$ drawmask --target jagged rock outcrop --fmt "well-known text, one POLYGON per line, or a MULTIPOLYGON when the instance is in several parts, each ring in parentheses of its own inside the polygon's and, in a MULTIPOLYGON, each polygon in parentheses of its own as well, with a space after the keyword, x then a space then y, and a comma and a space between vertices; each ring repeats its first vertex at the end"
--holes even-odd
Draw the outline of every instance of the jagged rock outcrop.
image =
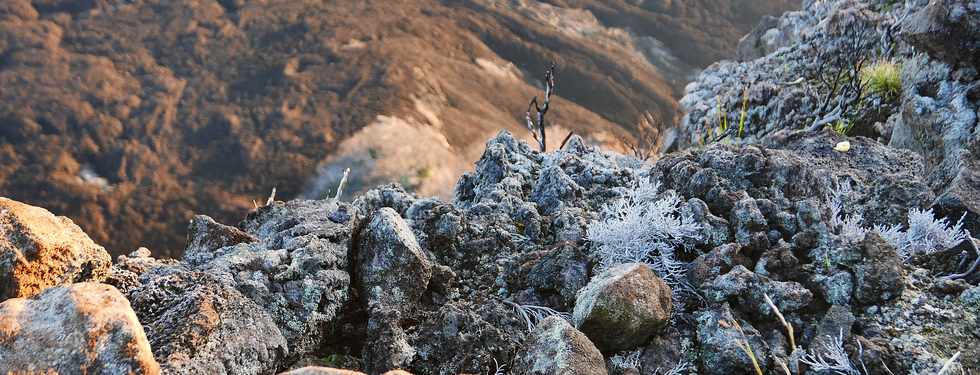
POLYGON ((128 374, 160 374, 160 367, 155 360, 143 328, 125 297, 113 287, 105 284, 87 282, 49 288, 43 292, 29 298, 14 298, 0 303, 0 373, 93 373, 123 375, 128 374))
POLYGON ((368 304, 378 304, 410 306, 416 304, 427 288, 432 274, 432 267, 427 256, 422 250, 408 225, 392 208, 384 207, 373 213, 365 227, 360 233, 360 241, 358 247, 358 285, 361 290, 362 296, 368 304))
MULTIPOLYGON (((977 309, 963 280, 937 280, 927 264, 904 260, 871 226, 875 224, 903 224, 910 209, 926 207, 933 198, 921 157, 910 151, 890 148, 867 138, 847 138, 830 132, 782 132, 759 145, 715 144, 668 155, 651 164, 589 146, 573 136, 563 150, 539 153, 505 132, 490 140, 476 170, 460 180, 454 202, 418 197, 395 185, 381 186, 347 204, 332 200, 277 202, 258 209, 235 228, 197 217, 183 260, 160 260, 144 248, 118 258, 107 278, 128 297, 163 370, 188 373, 270 374, 338 355, 354 357, 350 363, 371 374, 398 368, 420 374, 486 373, 502 365, 515 372, 619 373, 623 368, 607 365, 602 354, 630 356, 624 363, 641 374, 695 366, 702 372, 739 373, 753 370, 737 340, 748 340, 763 369, 778 369, 777 359, 798 372, 804 351, 793 350, 765 297, 769 297, 796 331, 796 345, 813 351, 830 331, 851 329, 845 349, 852 355, 855 341, 867 345, 867 354, 897 372, 927 366, 940 356, 917 348, 951 337, 966 344, 977 323, 967 317, 977 309), (656 202, 674 194, 678 223, 693 225, 700 235, 673 246, 673 273, 660 275, 644 264, 610 268, 636 271, 611 283, 594 269, 604 260, 593 225, 611 217, 609 206, 634 193, 644 178, 656 181, 661 189, 639 198, 656 202), (627 308, 596 309, 604 299, 631 303, 627 308), (560 317, 575 311, 583 331, 576 330, 560 317), (859 214, 863 232, 842 223, 859 214), (669 277, 680 289, 674 293, 659 281, 669 277), (849 152, 833 150, 843 139, 852 142, 849 152), (576 296, 596 296, 591 309, 576 296), (638 309, 636 301, 652 302, 655 309, 638 309), (589 329, 599 320, 605 329, 589 329)), ((632 225, 623 231, 646 231, 677 224, 660 222, 632 225)))
POLYGON ((120 258, 114 270, 115 279, 126 281, 125 292, 136 306, 136 313, 146 325, 149 338, 164 368, 183 373, 264 374, 276 371, 286 364, 319 348, 327 330, 349 298, 350 281, 348 255, 357 218, 340 212, 354 212, 349 205, 331 200, 279 202, 262 208, 248 217, 238 229, 213 222, 210 218, 200 217, 192 225, 191 237, 188 241, 192 246, 180 262, 153 259, 147 252, 139 252, 120 258))
POLYGON ((140 286, 129 291, 130 302, 139 307, 137 311, 145 328, 155 355, 166 372, 185 374, 266 374, 274 372, 284 363, 289 350, 286 340, 270 315, 259 305, 245 297, 237 290, 206 273, 175 270, 168 270, 168 274, 151 278, 140 286))
MULTIPOLYGON (((890 5, 878 0, 807 1, 807 8, 766 22, 742 42, 743 63, 724 62, 706 70, 688 90, 686 130, 705 130, 729 113, 732 137, 671 153, 649 162, 602 150, 580 136, 570 137, 564 148, 541 153, 504 130, 489 141, 474 170, 459 179, 452 201, 420 197, 399 185, 385 185, 351 196, 351 205, 333 199, 275 202, 257 208, 234 227, 200 215, 192 220, 183 258, 157 259, 144 247, 122 257, 102 274, 133 306, 126 322, 142 321, 146 336, 141 359, 149 348, 165 373, 271 374, 307 365, 349 366, 373 374, 399 368, 419 374, 510 373, 644 374, 694 372, 712 374, 754 373, 750 350, 763 372, 813 373, 813 355, 833 355, 871 373, 937 372, 953 352, 966 372, 978 369, 978 313, 974 247, 957 228, 976 229, 976 73, 941 44, 917 54, 915 35, 901 36, 897 19, 926 15, 944 27, 969 24, 972 12, 935 12, 936 7, 959 5, 939 0, 890 5), (871 92, 864 105, 840 113, 855 125, 849 134, 841 121, 833 124, 836 131, 820 129, 826 103, 817 73, 836 57, 820 51, 845 51, 855 43, 881 52, 868 62, 900 64, 901 79, 892 95, 871 92), (738 130, 738 106, 747 101, 745 128, 738 130)), ((70 17, 88 13, 64 5, 17 2, 0 4, 0 18, 37 19, 36 7, 56 7, 70 17)), ((521 7, 542 22, 564 15, 556 4, 495 3, 521 7)), ((302 58, 282 70, 294 78, 316 70, 318 64, 302 58)), ((247 4, 209 8, 215 21, 250 8, 247 4)), ((26 306, 71 287, 55 286, 30 300, 12 299, 26 306)), ((84 353, 87 343, 67 340, 56 346, 84 353)), ((9 308, 0 306, 0 322, 23 319, 9 308)), ((677 1, 636 5, 677 10, 677 1)), ((21 347, 43 346, 44 341, 23 336, 21 347)), ((69 19, 38 32, 57 33, 69 19)), ((40 366, 39 360, 19 359, 21 367, 40 366)), ((227 116, 217 130, 237 128, 227 116)), ((63 314, 29 323, 65 321, 63 314)), ((2 323, 0 335, 13 331, 13 324, 2 323)), ((61 159, 66 171, 73 172, 71 159, 61 159)), ((306 367, 295 372, 334 371, 306 367)), ((573 20, 592 22, 580 12, 573 20)))
POLYGON ((978 10, 976 3, 953 1, 913 1, 902 4, 873 0, 847 1, 807 1, 802 11, 787 13, 777 19, 767 19, 740 43, 742 62, 724 61, 711 66, 686 88, 681 104, 686 113, 682 125, 693 143, 716 140, 725 130, 735 142, 764 143, 782 129, 835 127, 842 132, 880 139, 891 146, 912 150, 923 157, 925 180, 936 195, 930 204, 944 216, 957 219, 965 213, 969 219, 965 224, 974 232, 980 230, 980 201, 976 174, 980 139, 977 110, 980 105, 976 95, 978 76, 975 72, 978 10), (849 80, 860 90, 852 92, 827 83, 823 77, 848 70, 854 71, 849 80))
POLYGON ((111 262, 109 255, 105 249, 91 240, 83 231, 68 218, 55 216, 47 210, 0 197, 0 301, 10 298, 21 297, 30 297, 39 293, 46 288, 58 285, 89 281, 103 282, 108 275, 111 262))
POLYGON ((927 52, 932 56, 952 65, 971 65, 975 67, 980 65, 980 4, 970 1, 941 0, 931 1, 911 16, 902 26, 902 34, 916 49, 927 52))

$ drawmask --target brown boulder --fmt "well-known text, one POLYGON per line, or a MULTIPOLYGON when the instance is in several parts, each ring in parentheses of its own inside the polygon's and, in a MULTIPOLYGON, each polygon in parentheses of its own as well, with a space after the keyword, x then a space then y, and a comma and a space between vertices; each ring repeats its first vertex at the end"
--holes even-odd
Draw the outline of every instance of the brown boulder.
POLYGON ((596 276, 587 286, 580 291, 576 303, 573 316, 576 327, 589 337, 603 353, 610 354, 635 348, 643 344, 669 322, 672 308, 670 287, 650 270, 649 266, 641 263, 631 263, 613 267, 596 276))
POLYGON ((0 300, 17 297, 29 297, 37 294, 46 288, 62 284, 87 281, 104 281, 108 274, 112 262, 108 253, 102 246, 95 243, 76 225, 67 217, 57 217, 45 209, 28 205, 12 200, 0 197, 0 300))
POLYGON ((157 374, 161 371, 154 358, 143 329, 129 303, 123 295, 112 286, 96 283, 81 283, 50 288, 32 298, 13 298, 0 304, 0 373, 56 373, 67 374, 80 373, 103 374, 157 374))

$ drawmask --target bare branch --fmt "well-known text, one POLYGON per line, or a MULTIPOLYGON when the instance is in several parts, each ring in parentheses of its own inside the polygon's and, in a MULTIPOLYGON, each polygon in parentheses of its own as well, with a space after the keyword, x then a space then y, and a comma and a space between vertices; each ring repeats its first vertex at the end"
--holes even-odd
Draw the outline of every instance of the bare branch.
POLYGON ((265 204, 265 206, 269 206, 273 204, 275 200, 276 192, 276 187, 273 187, 272 191, 265 204))
POLYGON ((960 356, 961 352, 957 351, 945 364, 942 368, 937 374, 938 375, 943 375, 948 371, 949 371, 958 358, 960 356))
POLYGON ((537 97, 532 98, 528 106, 525 116, 526 126, 531 133, 533 137, 537 142, 541 152, 546 152, 546 122, 545 117, 550 107, 551 96, 555 89, 556 82, 555 75, 556 66, 553 62, 549 69, 546 71, 544 79, 545 83, 545 90, 543 104, 539 104, 537 97))
POLYGON ((565 146, 570 139, 574 134, 574 132, 570 131, 563 140, 560 145, 558 149, 560 150, 564 149, 565 146))
POLYGON ((343 175, 341 180, 336 190, 335 194, 334 199, 339 201, 342 195, 343 191, 348 179, 350 171, 350 168, 346 168, 343 175))

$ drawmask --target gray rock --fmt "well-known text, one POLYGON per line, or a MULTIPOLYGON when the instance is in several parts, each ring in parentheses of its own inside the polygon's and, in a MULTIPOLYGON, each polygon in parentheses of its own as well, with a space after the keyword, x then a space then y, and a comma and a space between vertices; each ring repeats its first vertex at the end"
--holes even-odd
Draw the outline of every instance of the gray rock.
POLYGON ((169 373, 192 374, 266 374, 274 371, 283 365, 289 351, 286 340, 269 314, 234 288, 219 281, 207 274, 198 272, 176 271, 168 274, 154 277, 145 283, 129 291, 129 298, 137 308, 137 314, 144 324, 155 355, 159 359, 164 370, 169 373))
MULTIPOLYGON (((308 366, 281 373, 278 375, 367 375, 363 373, 356 371, 314 366, 308 366)), ((383 373, 383 375, 411 375, 410 373, 399 370, 394 370, 383 373)))
MULTIPOLYGON (((329 219, 339 212, 355 212, 350 206, 332 200, 298 201, 276 202, 251 213, 241 224, 244 232, 258 240, 216 248, 201 245, 183 262, 155 260, 144 250, 119 259, 113 278, 124 286, 141 320, 147 323, 150 340, 160 344, 156 347, 161 357, 166 353, 165 367, 189 372, 246 374, 267 373, 320 347, 329 327, 349 298, 348 252, 354 228, 359 224, 355 215, 340 223, 329 219)), ((235 233, 234 238, 248 239, 229 227, 214 223, 206 223, 218 233, 235 233)), ((194 241, 191 237, 191 243, 223 244, 223 241, 194 241)))
POLYGON ((764 373, 769 367, 767 354, 769 350, 764 340, 757 330, 747 322, 739 320, 738 323, 745 335, 737 331, 735 317, 726 303, 713 309, 702 312, 697 318, 697 339, 701 352, 699 373, 711 375, 738 374, 754 374, 753 366, 750 356, 737 344, 742 340, 746 340, 764 373))
POLYGON ((556 248, 549 252, 533 265, 527 274, 527 284, 534 289, 540 298, 550 303, 545 303, 545 305, 569 310, 574 307, 578 291, 585 287, 589 282, 591 274, 592 262, 580 247, 568 244, 556 248))
POLYGON ((827 355, 826 348, 828 345, 832 344, 834 339, 839 338, 847 342, 851 339, 851 327, 855 323, 856 319, 847 307, 843 306, 833 305, 824 315, 817 326, 815 334, 809 345, 809 349, 811 353, 817 353, 821 355, 827 355))
POLYGON ((50 288, 30 298, 12 298, 0 304, 0 373, 46 373, 50 371, 66 374, 83 372, 105 374, 160 374, 160 368, 155 360, 143 329, 125 297, 112 286, 96 283, 80 283, 50 288))
POLYGON ((421 247, 435 254, 444 254, 454 251, 465 224, 462 212, 452 205, 434 198, 416 200, 407 210, 405 216, 421 247))
POLYGON ((670 287, 650 270, 649 266, 639 263, 632 263, 615 266, 599 274, 584 288, 579 292, 574 311, 573 317, 576 327, 588 336, 603 353, 610 354, 635 348, 643 344, 669 322, 672 308, 670 287))
POLYGON ((893 300, 899 297, 905 289, 904 274, 902 258, 897 254, 896 250, 875 232, 869 232, 859 246, 864 260, 854 267, 855 284, 854 299, 862 305, 874 305, 893 300))
POLYGON ((661 374, 670 370, 687 360, 689 353, 685 351, 685 345, 684 341, 695 336, 693 331, 681 331, 674 327, 669 327, 663 335, 654 335, 643 351, 640 360, 641 375, 656 375, 661 374))
POLYGON ((308 366, 281 373, 278 375, 367 375, 361 372, 324 367, 314 366, 308 366))
POLYGON ((480 369, 486 369, 496 360, 502 364, 519 351, 526 337, 526 328, 524 322, 519 320, 512 307, 505 304, 494 298, 475 297, 470 299, 450 302, 414 316, 419 323, 408 332, 410 345, 415 349, 416 355, 410 368, 419 373, 448 374, 476 373, 480 369))
POLYGON ((747 198, 736 202, 732 212, 730 221, 735 229, 735 237, 737 242, 745 246, 751 245, 754 233, 765 232, 768 230, 768 223, 757 205, 755 199, 747 198))
POLYGON ((347 204, 331 200, 277 202, 249 215, 239 226, 261 240, 256 243, 245 243, 218 249, 214 259, 206 264, 195 266, 193 270, 211 274, 222 282, 232 286, 267 312, 279 328, 288 345, 291 357, 301 356, 318 348, 330 323, 337 317, 340 309, 348 301, 350 284, 348 251, 352 247, 351 240, 354 230, 359 224, 356 215, 339 224, 329 218, 339 212, 354 213, 353 209, 347 204))
POLYGON ((812 300, 812 293, 801 284, 791 281, 784 282, 772 280, 754 273, 739 264, 729 272, 718 277, 702 289, 707 299, 714 302, 723 302, 727 301, 733 303, 735 308, 741 311, 762 316, 775 316, 766 302, 764 297, 767 293, 782 313, 786 313, 800 310, 809 305, 812 300))
POLYGON ((980 135, 973 131, 977 123, 977 110, 980 105, 975 97, 971 97, 971 91, 975 89, 977 78, 967 79, 957 79, 961 73, 940 62, 930 60, 924 56, 908 59, 902 66, 902 96, 900 120, 896 122, 889 145, 914 151, 923 156, 927 180, 938 195, 944 196, 940 201, 943 206, 962 206, 957 208, 971 210, 974 215, 978 214, 976 206, 977 188, 968 183, 976 179, 969 169, 976 166, 976 160, 980 159, 979 149, 980 135))
POLYGON ((688 273, 690 280, 695 287, 701 287, 706 283, 712 281, 717 277, 730 271, 734 266, 739 265, 747 266, 751 263, 751 259, 744 256, 740 251, 740 245, 733 243, 716 247, 707 253, 700 256, 693 261, 688 273))
POLYGON ((414 195, 406 191, 402 186, 395 184, 386 184, 369 190, 355 199, 353 205, 359 212, 363 216, 369 215, 385 206, 391 208, 400 214, 405 214, 410 207, 414 204, 417 199, 414 195))
POLYGON ((902 36, 911 44, 920 50, 925 51, 934 57, 951 64, 962 64, 976 66, 980 65, 980 17, 980 4, 975 1, 949 0, 938 0, 929 2, 925 7, 914 14, 904 24, 902 28, 902 36))
POLYGON ((392 209, 385 207, 375 212, 366 226, 361 232, 358 250, 358 285, 369 304, 376 302, 385 306, 411 306, 419 300, 427 288, 432 274, 432 267, 427 256, 420 247, 408 224, 392 209))
POLYGON ((365 370, 370 373, 375 374, 399 368, 405 368, 410 365, 416 354, 416 350, 409 344, 408 337, 400 325, 401 315, 400 311, 391 307, 384 306, 380 303, 374 302, 368 308, 368 318, 366 332, 366 343, 362 354, 365 370))
POLYGON ((112 259, 103 247, 95 243, 76 225, 67 217, 56 217, 47 210, 0 197, 0 301, 16 297, 29 297, 37 294, 46 288, 58 285, 86 281, 104 281, 108 275, 112 259))
POLYGON ((603 375, 607 374, 603 356, 587 337, 559 317, 549 317, 539 323, 525 345, 524 349, 518 356, 513 367, 515 375, 603 375))
POLYGON ((971 288, 964 291, 960 294, 959 299, 963 304, 968 305, 973 305, 980 306, 980 286, 975 286, 971 288))
POLYGON ((539 176, 529 197, 531 201, 535 202, 544 214, 551 214, 557 212, 562 206, 564 201, 569 201, 582 194, 582 188, 573 180, 559 167, 554 164, 543 169, 539 176))
POLYGON ((237 228, 219 223, 207 216, 197 215, 192 219, 188 228, 187 244, 182 259, 189 264, 202 264, 212 260, 214 251, 225 247, 245 243, 257 242, 255 237, 237 228))
POLYGON ((854 290, 854 277, 848 272, 840 271, 828 276, 820 274, 814 275, 813 281, 824 300, 831 305, 850 305, 854 290))

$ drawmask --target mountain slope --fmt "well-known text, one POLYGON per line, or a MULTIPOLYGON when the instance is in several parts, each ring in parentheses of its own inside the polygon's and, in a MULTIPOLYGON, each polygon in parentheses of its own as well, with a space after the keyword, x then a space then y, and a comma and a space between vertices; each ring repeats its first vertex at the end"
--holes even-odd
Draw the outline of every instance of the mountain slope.
POLYGON ((503 128, 522 134, 523 111, 549 61, 558 62, 559 85, 550 134, 556 143, 570 129, 601 143, 613 143, 645 111, 652 110, 672 119, 682 84, 695 68, 729 53, 758 13, 777 13, 789 6, 785 0, 749 7, 718 7, 697 3, 647 2, 641 7, 625 1, 448 1, 122 0, 13 0, 0 6, 0 193, 68 215, 117 255, 145 243, 164 254, 178 250, 190 212, 205 212, 233 222, 276 187, 280 198, 331 194, 342 169, 353 166, 353 190, 385 181, 400 182, 424 194, 445 194, 461 171, 480 155, 483 139, 503 128), (669 39, 652 38, 664 31, 669 39))

